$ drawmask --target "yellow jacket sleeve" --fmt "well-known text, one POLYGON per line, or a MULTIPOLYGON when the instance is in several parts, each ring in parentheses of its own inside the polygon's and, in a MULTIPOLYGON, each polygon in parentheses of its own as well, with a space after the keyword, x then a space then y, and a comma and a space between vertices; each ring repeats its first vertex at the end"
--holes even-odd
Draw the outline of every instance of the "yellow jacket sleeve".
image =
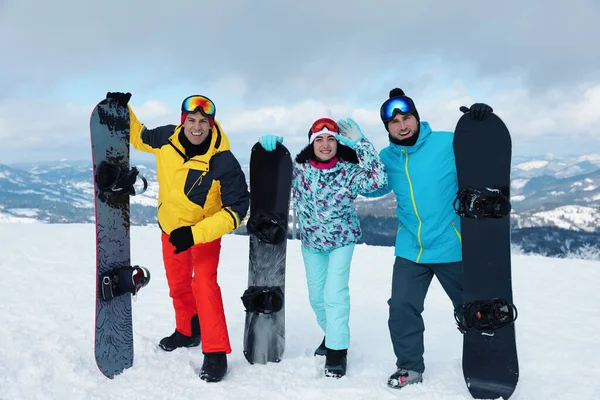
POLYGON ((220 193, 222 208, 212 215, 201 221, 192 227, 192 231, 195 243, 204 243, 212 241, 238 228, 246 216, 249 205, 250 196, 244 174, 238 162, 230 152, 225 152, 219 156, 219 160, 215 160, 213 167, 218 176, 220 193))
POLYGON ((145 126, 138 120, 135 114, 129 105, 128 105, 130 117, 130 142, 135 149, 140 151, 152 153, 156 153, 158 150, 158 148, 154 148, 150 143, 145 143, 142 138, 142 134, 147 130, 145 126))
POLYGON ((219 211, 213 215, 196 224, 192 228, 193 239, 195 244, 211 242, 236 229, 241 223, 236 213, 227 208, 226 208, 219 211))

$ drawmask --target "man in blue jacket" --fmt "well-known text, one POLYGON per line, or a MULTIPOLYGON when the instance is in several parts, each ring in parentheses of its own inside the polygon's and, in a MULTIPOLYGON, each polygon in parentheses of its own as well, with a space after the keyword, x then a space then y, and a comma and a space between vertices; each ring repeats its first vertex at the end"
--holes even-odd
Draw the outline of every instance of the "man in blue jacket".
MULTIPOLYGON (((453 132, 431 130, 428 122, 421 121, 413 100, 400 89, 396 88, 390 91, 389 97, 380 108, 380 116, 389 135, 390 145, 379 152, 388 176, 389 185, 385 188, 364 195, 368 197, 379 197, 393 191, 397 201, 397 216, 399 220, 396 238, 391 297, 389 301, 389 329, 396 358, 397 371, 388 378, 388 385, 393 388, 401 388, 409 384, 421 382, 424 369, 424 346, 423 341, 424 323, 421 315, 424 309, 425 296, 434 274, 455 306, 462 303, 462 259, 460 218, 454 210, 453 203, 458 189, 453 144, 453 132)), ((492 108, 482 103, 475 103, 469 109, 461 106, 461 112, 468 112, 473 119, 483 120, 492 112, 492 108)))

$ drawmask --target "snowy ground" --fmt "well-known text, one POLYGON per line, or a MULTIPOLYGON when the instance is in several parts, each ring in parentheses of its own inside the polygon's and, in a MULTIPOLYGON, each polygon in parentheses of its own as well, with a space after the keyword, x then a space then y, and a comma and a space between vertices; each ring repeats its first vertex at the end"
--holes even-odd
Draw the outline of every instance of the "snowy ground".
MULTIPOLYGON (((160 253, 159 230, 153 227, 134 227, 132 231, 132 261, 150 268, 153 279, 134 304, 135 364, 113 380, 106 379, 97 369, 94 358, 95 234, 93 225, 52 225, 3 222, 0 228, 0 400, 53 399, 395 399, 459 400, 471 398, 464 383, 461 368, 461 336, 454 324, 451 304, 435 279, 426 300, 425 323, 426 370, 423 384, 396 391, 386 387, 386 378, 395 370, 394 358, 387 328, 387 299, 389 295, 393 257, 391 248, 357 246, 351 277, 351 343, 347 376, 339 380, 318 377, 312 352, 322 337, 308 303, 304 272, 297 240, 289 243, 286 290, 287 344, 284 358, 280 364, 248 365, 242 353, 244 313, 240 297, 246 287, 248 238, 230 235, 224 238, 219 280, 222 289, 233 352, 229 357, 229 373, 223 382, 209 385, 197 377, 203 358, 200 348, 182 349, 167 354, 157 348, 158 340, 172 332, 174 319, 160 253)), ((600 294, 600 262, 557 259, 520 255, 513 257, 514 298, 519 310, 517 333, 521 378, 513 399, 600 399, 600 294)))

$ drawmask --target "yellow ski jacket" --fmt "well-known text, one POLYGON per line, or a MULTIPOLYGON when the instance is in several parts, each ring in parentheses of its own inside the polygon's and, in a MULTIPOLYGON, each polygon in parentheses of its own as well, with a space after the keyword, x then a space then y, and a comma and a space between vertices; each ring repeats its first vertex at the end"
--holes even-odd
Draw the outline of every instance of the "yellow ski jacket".
POLYGON ((160 227, 167 234, 180 227, 191 226, 195 244, 213 241, 236 229, 245 218, 249 205, 249 193, 244 174, 238 161, 230 151, 229 141, 217 120, 207 140, 211 140, 209 149, 205 154, 189 157, 185 155, 185 150, 178 138, 182 125, 169 125, 148 129, 136 117, 130 106, 130 142, 135 149, 154 154, 156 158, 157 176, 159 187, 157 216, 160 227))

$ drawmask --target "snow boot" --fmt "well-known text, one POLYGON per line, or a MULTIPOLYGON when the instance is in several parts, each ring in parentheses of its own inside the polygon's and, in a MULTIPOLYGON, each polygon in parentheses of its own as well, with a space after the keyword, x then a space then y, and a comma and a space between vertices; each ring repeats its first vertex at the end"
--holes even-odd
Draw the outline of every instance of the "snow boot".
POLYGON ((226 352, 212 352, 210 353, 204 353, 204 361, 201 369, 200 376, 201 379, 207 382, 218 382, 222 380, 225 375, 227 371, 227 359, 226 352))
POLYGON ((326 356, 325 369, 325 376, 330 377, 340 378, 346 374, 347 360, 347 349, 339 350, 334 350, 327 348, 326 356))
POLYGON ((169 336, 164 338, 160 341, 159 346, 165 351, 169 352, 174 350, 180 347, 195 347, 199 345, 201 340, 201 335, 199 322, 197 314, 192 317, 191 321, 192 335, 190 336, 185 335, 175 330, 173 334, 169 336))
POLYGON ((325 345, 325 338, 324 336, 323 340, 314 353, 314 356, 326 356, 327 352, 327 349, 325 345))
POLYGON ((411 384, 422 383, 422 373, 410 370, 400 368, 393 374, 389 378, 387 383, 390 388, 399 389, 411 384))

